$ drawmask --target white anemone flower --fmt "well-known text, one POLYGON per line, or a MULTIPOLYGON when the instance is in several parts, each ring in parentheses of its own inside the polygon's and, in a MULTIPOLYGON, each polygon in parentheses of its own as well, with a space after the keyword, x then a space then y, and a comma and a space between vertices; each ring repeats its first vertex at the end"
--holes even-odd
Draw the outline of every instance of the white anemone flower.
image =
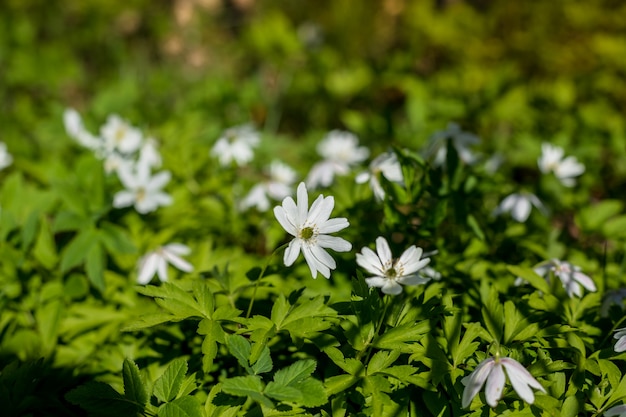
POLYGON ((121 208, 133 205, 139 214, 145 214, 154 211, 160 206, 165 206, 172 203, 172 199, 170 195, 161 190, 171 180, 171 175, 169 171, 163 171, 152 176, 148 167, 140 166, 134 169, 128 165, 122 165, 118 170, 118 175, 121 182, 126 189, 115 194, 113 205, 116 208, 121 208))
POLYGON ((617 341, 614 346, 614 350, 619 353, 626 351, 626 328, 622 328, 615 330, 614 338, 618 340, 617 341))
POLYGON ((583 164, 578 162, 574 156, 569 156, 564 159, 564 152, 563 148, 546 143, 542 143, 542 153, 538 160, 538 166, 542 173, 546 174, 552 171, 564 186, 571 187, 575 185, 575 177, 577 177, 584 173, 585 167, 583 164))
POLYGON ((143 142, 139 150, 138 159, 138 164, 148 166, 152 168, 160 168, 162 164, 162 158, 158 150, 157 145, 158 147, 157 141, 153 138, 149 137, 143 142))
POLYGON ((487 404, 494 408, 502 397, 506 378, 508 376, 509 381, 521 399, 530 404, 534 403, 534 394, 531 388, 536 389, 544 393, 546 392, 542 386, 520 363, 513 359, 507 357, 503 358, 495 357, 491 357, 481 362, 471 374, 462 379, 462 382, 465 386, 462 398, 462 407, 466 408, 471 404, 472 400, 478 393, 486 382, 485 395, 487 404))
POLYGON ((217 157, 222 166, 228 166, 234 161, 237 166, 243 166, 252 160, 254 155, 253 148, 259 144, 260 140, 259 134, 251 125, 243 125, 230 128, 224 131, 222 135, 213 146, 210 152, 212 156, 217 157))
POLYGON ((384 294, 397 295, 403 292, 402 285, 417 285, 426 283, 430 280, 417 272, 423 268, 430 262, 430 258, 421 258, 423 251, 422 249, 413 245, 406 249, 398 259, 393 258, 388 243, 384 237, 378 237, 376 240, 376 252, 366 247, 362 248, 362 252, 356 255, 356 263, 374 276, 365 279, 368 286, 380 288, 384 294))
POLYGON ((510 213, 512 218, 517 221, 523 223, 528 219, 533 205, 534 206, 545 214, 545 209, 543 205, 536 195, 526 192, 522 192, 520 193, 513 193, 503 199, 494 212, 494 215, 499 215, 503 213, 510 213))
POLYGON ((148 284, 157 273, 159 280, 163 282, 168 281, 167 268, 168 263, 180 270, 184 272, 193 272, 193 266, 181 257, 189 254, 190 250, 187 246, 179 243, 172 243, 160 247, 153 251, 148 253, 139 260, 139 269, 137 282, 143 285, 148 284))
POLYGON ((282 205, 274 207, 274 215, 282 227, 290 234, 294 236, 284 253, 284 262, 286 266, 291 266, 302 251, 313 278, 317 277, 318 270, 325 278, 330 278, 330 271, 336 268, 336 262, 325 249, 331 249, 338 252, 345 252, 350 251, 352 247, 351 243, 342 238, 328 235, 337 232, 349 226, 347 218, 329 218, 334 206, 334 200, 332 196, 325 197, 321 195, 315 200, 309 210, 307 189, 305 183, 301 182, 297 188, 297 204, 292 197, 287 197, 282 201, 282 205))
POLYGON ((8 151, 6 144, 2 142, 0 142, 0 170, 1 170, 11 165, 13 161, 13 157, 12 156, 8 151))
POLYGON ((138 151, 141 146, 143 139, 143 135, 140 129, 134 127, 117 115, 113 114, 108 116, 106 123, 101 127, 100 132, 102 138, 104 142, 105 151, 107 154, 116 151, 126 154, 130 154, 138 151))
POLYGON ((362 162, 369 157, 369 149, 359 145, 358 137, 352 133, 344 131, 334 130, 327 134, 323 140, 317 144, 317 151, 323 158, 323 160, 315 164, 311 169, 306 181, 307 186, 312 188, 323 187, 327 187, 332 184, 335 175, 347 175, 353 166, 362 162))
POLYGON ((604 417, 626 417, 626 405, 620 405, 612 407, 604 412, 604 417))
POLYGON ((445 130, 439 131, 434 133, 429 140, 429 144, 426 150, 426 158, 433 158, 433 166, 445 166, 447 157, 448 143, 451 143, 456 150, 460 160, 469 165, 474 164, 478 159, 469 147, 480 143, 479 137, 471 133, 463 131, 457 123, 450 122, 445 130))
POLYGON ((386 152, 376 157, 369 165, 369 170, 358 175, 355 179, 357 183, 364 183, 368 181, 376 199, 380 201, 384 200, 385 192, 381 184, 380 176, 385 177, 388 181, 396 183, 402 186, 404 185, 404 179, 401 166, 398 160, 397 155, 393 152, 386 152))
POLYGON ((289 166, 279 161, 273 161, 269 168, 269 177, 267 180, 255 185, 240 203, 240 210, 246 210, 253 206, 263 212, 268 210, 270 206, 270 202, 269 198, 276 200, 281 200, 288 196, 292 193, 292 186, 296 179, 296 172, 289 166))
POLYGON ((581 268, 566 261, 562 261, 557 259, 553 259, 548 261, 543 262, 534 268, 535 273, 543 277, 549 282, 549 273, 551 272, 560 279, 562 285, 569 297, 578 296, 579 298, 582 294, 581 286, 592 292, 597 290, 594 282, 589 276, 581 272, 581 268))

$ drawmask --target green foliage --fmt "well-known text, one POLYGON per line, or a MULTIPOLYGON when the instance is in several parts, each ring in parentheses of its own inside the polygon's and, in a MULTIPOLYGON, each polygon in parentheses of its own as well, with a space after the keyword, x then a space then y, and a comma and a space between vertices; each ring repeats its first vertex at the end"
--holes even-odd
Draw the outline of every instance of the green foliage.
MULTIPOLYGON (((0 401, 4 415, 277 416, 514 416, 599 416, 626 402, 625 354, 614 352, 614 331, 625 326, 626 217, 623 190, 626 180, 625 59, 626 4, 610 0, 594 2, 416 1, 372 1, 336 0, 323 4, 287 1, 77 1, 7 0, 0 5, 0 140, 13 159, 8 165, 0 147, 0 401), (316 146, 327 132, 337 129, 353 131, 371 154, 336 175, 330 187, 309 188, 310 203, 321 193, 334 198, 332 217, 346 217, 351 225, 337 234, 352 244, 351 252, 329 252, 337 264, 329 279, 312 279, 302 256, 286 268, 283 256, 290 235, 280 228, 271 209, 281 201, 270 194, 270 210, 242 210, 241 202, 254 185, 267 184, 267 165, 277 158, 295 168, 296 182, 304 179, 319 159, 316 146), (115 203, 124 184, 102 149, 93 152, 63 127, 64 109, 77 108, 90 135, 102 135, 108 116, 118 114, 157 143, 163 169, 172 175, 164 190, 173 201, 147 214, 115 203), (430 259, 431 280, 423 285, 402 285, 402 293, 391 297, 368 285, 371 274, 357 265, 355 255, 381 236, 388 240, 395 260, 413 244, 430 259), (466 410, 461 405, 465 378, 487 358, 507 356, 521 363, 546 390, 527 405, 508 381, 495 409, 489 409, 483 388, 466 410), (225 128, 248 123, 259 129, 260 141, 249 164, 224 166, 209 152, 225 128), (536 166, 543 142, 555 144, 586 166, 571 188, 536 166), (534 193, 546 209, 532 208, 525 222, 496 209, 512 193, 534 193), (404 180, 395 182, 380 166, 370 172, 380 191, 355 180, 382 151, 394 153, 404 180), (563 271, 537 268, 552 259, 566 260, 590 278, 596 290, 559 276, 563 271), (166 245, 177 242, 189 247, 190 272, 162 253, 166 245), (483 139, 465 150, 445 128, 452 122, 483 139), (155 275, 147 286, 136 282, 146 264, 154 265, 155 275), (169 261, 165 268, 153 262, 155 254, 169 261)), ((125 158, 134 152, 116 151, 125 158)))

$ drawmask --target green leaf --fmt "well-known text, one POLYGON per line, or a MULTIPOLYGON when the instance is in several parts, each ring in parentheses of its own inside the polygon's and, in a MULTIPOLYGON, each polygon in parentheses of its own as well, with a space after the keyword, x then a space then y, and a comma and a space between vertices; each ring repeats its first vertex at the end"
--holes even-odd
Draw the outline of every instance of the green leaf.
POLYGON ((211 318, 214 311, 215 304, 214 297, 205 281, 195 280, 192 287, 193 294, 201 311, 206 317, 211 318))
POLYGON ((254 400, 269 408, 274 408, 274 405, 271 400, 266 397, 263 393, 264 387, 260 377, 253 375, 249 375, 247 376, 243 376, 231 378, 224 381, 222 385, 222 390, 227 393, 236 396, 249 397, 254 400))
POLYGON ((267 345, 258 343, 255 343, 252 348, 251 352, 254 352, 256 346, 262 346, 259 357, 253 364, 252 369, 255 375, 271 371, 273 367, 273 363, 270 355, 270 351, 267 345))
POLYGON ((58 260, 58 256, 54 240, 48 220, 44 217, 43 217, 40 222, 39 232, 38 232, 33 249, 33 255, 45 268, 51 269, 55 266, 58 260))
POLYGON ((72 390, 66 394, 65 398, 71 403, 79 406, 87 411, 90 415, 101 416, 128 416, 135 415, 139 410, 137 406, 129 401, 107 384, 100 382, 91 381, 72 390))
POLYGON ((94 286, 96 288, 102 292, 105 290, 104 274, 105 264, 105 255, 102 246, 96 241, 91 247, 86 258, 86 271, 88 279, 94 286))
POLYGON ((141 286, 136 287, 138 292, 147 296, 154 297, 158 305, 174 314, 178 320, 182 320, 192 317, 198 317, 202 318, 207 317, 203 311, 205 307, 201 307, 191 293, 187 292, 173 283, 166 282, 158 286, 153 285, 141 286))
POLYGON ((171 402, 166 403, 159 407, 158 414, 159 417, 203 417, 201 405, 198 402, 194 397, 186 396, 177 399, 171 402))
POLYGON ((291 365, 276 372, 274 376, 274 382, 280 385, 287 386, 298 383, 311 375, 316 368, 317 364, 315 360, 311 359, 304 360, 300 360, 291 365))
POLYGON ((178 395, 188 369, 187 361, 182 358, 178 358, 171 362, 163 374, 155 382, 153 390, 153 394, 162 402, 168 402, 173 400, 178 395))
POLYGON ((98 238, 95 229, 89 228, 78 233, 70 243, 64 249, 61 259, 61 272, 64 273, 70 269, 82 263, 88 255, 91 248, 97 241, 98 238))
POLYGON ((329 396, 337 394, 345 391, 360 380, 360 378, 352 375, 342 374, 344 375, 338 375, 328 378, 324 381, 325 391, 326 395, 329 396))
POLYGON ((364 369, 364 365, 358 360, 353 358, 349 358, 345 359, 343 353, 338 349, 332 346, 328 346, 323 350, 334 363, 342 369, 351 375, 360 376, 364 369))
POLYGON ((411 350, 409 344, 416 342, 422 338, 426 334, 430 331, 430 324, 428 320, 425 320, 417 323, 407 323, 386 331, 381 335, 376 337, 372 343, 373 346, 380 349, 388 349, 393 350, 397 349, 404 352, 410 352, 411 350))
POLYGON ((146 389, 139 373, 139 369, 133 361, 129 359, 125 359, 123 365, 124 394, 127 399, 141 406, 141 410, 143 410, 149 399, 146 389))
POLYGON ((528 282, 534 287, 545 294, 549 293, 550 291, 549 285, 545 279, 537 274, 532 268, 512 265, 507 265, 507 269, 514 275, 523 279, 528 282))
POLYGON ((158 325, 164 323, 172 321, 176 321, 176 316, 169 313, 156 313, 144 315, 137 319, 125 325, 120 331, 129 332, 140 330, 158 325))
POLYGON ((100 235, 101 241, 109 253, 127 254, 131 254, 137 251, 128 235, 122 227, 104 221, 100 226, 100 235))
POLYGON ((228 348, 230 352, 237 360, 240 365, 250 374, 254 374, 254 371, 250 368, 249 363, 249 359, 251 352, 251 346, 249 342, 243 337, 235 334, 227 337, 226 342, 228 348))

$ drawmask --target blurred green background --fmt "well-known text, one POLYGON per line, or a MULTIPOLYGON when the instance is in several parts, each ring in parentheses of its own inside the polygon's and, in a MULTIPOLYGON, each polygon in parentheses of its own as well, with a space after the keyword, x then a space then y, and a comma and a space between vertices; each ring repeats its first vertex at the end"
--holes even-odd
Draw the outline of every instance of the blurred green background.
POLYGON ((251 121, 268 133, 304 143, 313 135, 317 141, 323 131, 339 128, 355 131, 368 145, 384 147, 389 141, 419 149, 431 133, 453 120, 484 138, 484 151, 504 151, 513 163, 534 165, 542 141, 551 141, 598 165, 589 171, 609 181, 598 194, 609 194, 626 174, 626 164, 614 163, 625 157, 626 67, 626 2, 619 0, 562 0, 513 2, 502 0, 325 0, 314 1, 204 0, 155 1, 151 0, 4 0, 0 5, 0 138, 13 153, 33 160, 63 152, 70 141, 62 130, 61 115, 64 107, 74 107, 85 115, 88 126, 94 131, 109 113, 117 113, 174 146, 179 137, 188 137, 209 147, 223 128, 251 121))

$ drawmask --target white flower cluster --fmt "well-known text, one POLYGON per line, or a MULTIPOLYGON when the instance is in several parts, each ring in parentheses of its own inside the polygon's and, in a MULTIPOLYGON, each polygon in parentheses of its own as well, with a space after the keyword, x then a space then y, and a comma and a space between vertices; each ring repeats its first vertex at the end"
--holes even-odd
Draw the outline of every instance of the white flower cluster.
POLYGON ((0 142, 0 170, 2 170, 11 165, 13 161, 13 157, 12 156, 8 151, 6 144, 2 142, 0 142))
POLYGON ((113 205, 116 209, 132 206, 141 214, 146 214, 155 210, 159 207, 171 204, 172 200, 169 194, 162 191, 163 187, 170 181, 171 175, 169 171, 162 171, 153 175, 151 170, 162 167, 162 158, 157 149, 155 139, 144 136, 141 130, 131 125, 117 115, 110 115, 105 124, 101 128, 98 136, 92 134, 86 129, 79 113, 73 109, 66 109, 63 115, 66 133, 84 147, 91 150, 97 158, 103 160, 104 168, 107 173, 116 173, 121 183, 125 189, 114 195, 113 205))

